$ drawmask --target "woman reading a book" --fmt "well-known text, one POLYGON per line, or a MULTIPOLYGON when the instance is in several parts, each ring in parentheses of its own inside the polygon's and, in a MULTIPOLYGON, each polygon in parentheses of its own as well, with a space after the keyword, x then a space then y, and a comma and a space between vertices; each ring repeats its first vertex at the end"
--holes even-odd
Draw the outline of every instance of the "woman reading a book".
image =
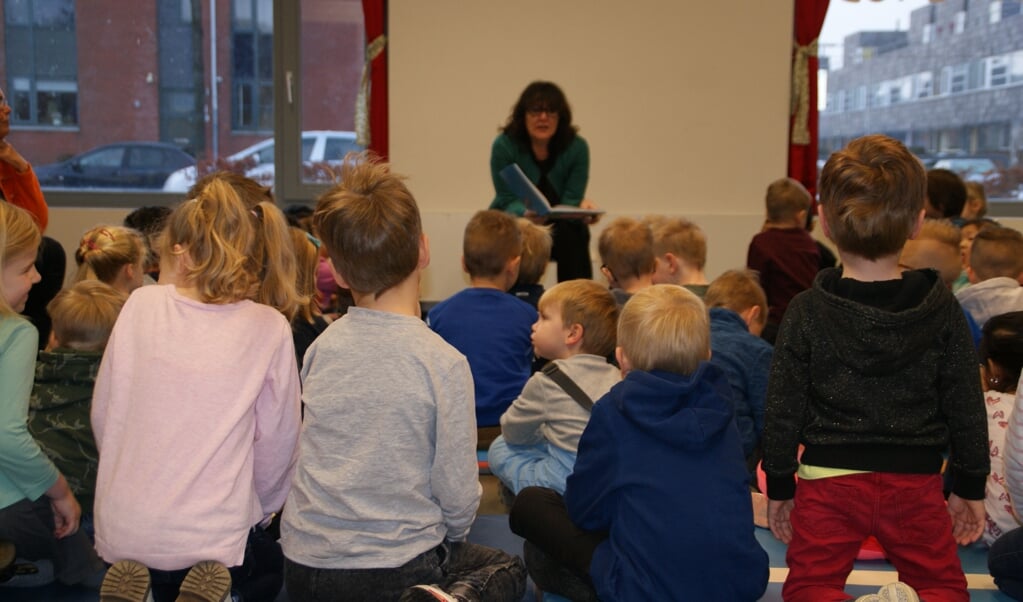
MULTIPOLYGON (((517 164, 530 181, 543 193, 550 205, 568 205, 586 209, 597 209, 593 203, 584 198, 589 169, 589 152, 587 142, 577 134, 565 95, 557 85, 551 82, 537 81, 530 84, 521 94, 501 132, 493 143, 490 162, 492 179, 497 194, 489 207, 520 215, 531 215, 522 199, 510 188, 500 173, 508 164, 517 164)), ((589 254, 589 225, 597 219, 593 217, 552 219, 552 258, 557 264, 557 281, 581 278, 592 278, 592 266, 589 254)))

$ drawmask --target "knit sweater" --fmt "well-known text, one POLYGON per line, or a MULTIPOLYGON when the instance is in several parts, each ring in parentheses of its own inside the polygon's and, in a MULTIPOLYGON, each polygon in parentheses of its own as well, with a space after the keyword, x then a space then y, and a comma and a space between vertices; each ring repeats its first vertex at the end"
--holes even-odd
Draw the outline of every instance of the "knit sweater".
POLYGON ((794 496, 797 446, 806 445, 801 462, 817 467, 897 473, 939 473, 950 442, 954 493, 965 499, 983 500, 985 479, 988 473, 987 421, 977 369, 979 361, 962 311, 934 270, 907 271, 900 280, 866 283, 841 278, 841 269, 827 269, 818 275, 812 289, 793 298, 779 333, 768 387, 764 461, 769 497, 782 501, 794 496), (861 288, 887 308, 852 298, 863 297, 861 288))

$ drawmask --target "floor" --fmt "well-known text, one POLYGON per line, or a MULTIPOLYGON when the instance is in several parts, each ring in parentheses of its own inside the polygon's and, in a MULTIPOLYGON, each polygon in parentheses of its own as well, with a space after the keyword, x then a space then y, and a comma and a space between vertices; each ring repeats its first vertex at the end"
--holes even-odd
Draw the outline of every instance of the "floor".
MULTIPOLYGON (((468 539, 477 543, 491 545, 515 554, 521 553, 521 539, 509 532, 506 514, 507 510, 500 499, 498 481, 491 475, 480 475, 483 495, 477 520, 468 539)), ((1011 598, 998 592, 986 569, 986 549, 976 546, 959 550, 970 588, 971 602, 1011 602, 1011 598)), ((96 602, 99 594, 82 589, 52 585, 47 587, 21 590, 0 588, 0 598, 6 602, 96 602)), ((846 590, 852 597, 874 592, 881 586, 895 580, 896 576, 893 566, 883 561, 857 562, 846 590)), ((770 583, 762 602, 781 602, 781 586, 787 572, 784 561, 785 547, 766 530, 757 528, 755 533, 759 542, 769 555, 771 564, 770 583)), ((531 583, 522 602, 537 602, 531 583)), ((562 602, 561 597, 546 595, 543 602, 562 602)), ((277 602, 291 602, 283 591, 277 598, 277 602)))

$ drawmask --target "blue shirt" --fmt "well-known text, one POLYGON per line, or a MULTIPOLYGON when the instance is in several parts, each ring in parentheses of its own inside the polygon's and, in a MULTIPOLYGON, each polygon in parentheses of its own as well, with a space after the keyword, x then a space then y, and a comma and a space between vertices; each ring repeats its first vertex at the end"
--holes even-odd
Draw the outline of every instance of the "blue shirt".
POLYGON ((502 415, 521 392, 532 371, 533 350, 530 336, 533 323, 537 321, 537 311, 527 303, 500 290, 487 288, 468 288, 439 303, 429 312, 427 321, 431 328, 468 359, 474 383, 477 427, 498 425, 502 415))

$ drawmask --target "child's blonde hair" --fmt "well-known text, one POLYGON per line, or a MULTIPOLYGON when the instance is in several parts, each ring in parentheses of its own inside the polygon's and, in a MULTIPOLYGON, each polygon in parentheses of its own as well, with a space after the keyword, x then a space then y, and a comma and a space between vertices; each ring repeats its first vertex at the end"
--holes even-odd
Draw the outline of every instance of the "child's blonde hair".
POLYGON ((599 236, 598 250, 602 263, 619 283, 625 278, 636 278, 654 272, 656 265, 653 247, 653 237, 650 226, 631 217, 619 217, 609 223, 599 236))
POLYGON ((356 156, 348 155, 342 165, 339 184, 330 189, 319 198, 312 219, 314 234, 320 238, 335 269, 342 276, 352 291, 376 297, 401 283, 416 270, 420 259, 421 218, 416 201, 399 176, 390 172, 389 165, 368 154, 356 156))
POLYGON ((785 177, 773 181, 767 188, 765 196, 765 202, 768 220, 772 222, 781 222, 793 219, 802 211, 808 211, 812 203, 812 198, 801 182, 789 177, 785 177))
POLYGON ((541 313, 554 306, 560 310, 562 324, 566 327, 579 323, 583 329, 583 336, 580 348, 582 352, 606 357, 613 352, 616 344, 616 330, 619 312, 617 303, 610 290, 594 281, 586 279, 577 279, 559 283, 548 290, 539 299, 538 308, 541 313))
POLYGON ((81 281, 59 292, 47 306, 47 310, 52 320, 54 337, 60 346, 80 351, 102 351, 106 345, 119 313, 126 299, 126 295, 104 282, 95 279, 81 281))
POLYGON ((112 285, 117 281, 120 272, 125 265, 133 266, 142 271, 147 254, 145 243, 141 233, 129 228, 110 225, 101 225, 84 232, 74 256, 78 267, 73 283, 85 280, 97 280, 112 285))
POLYGON ((709 317, 705 306, 698 296, 683 287, 667 284, 661 284, 647 287, 634 294, 626 303, 620 313, 617 333, 618 345, 630 362, 633 369, 645 371, 660 370, 688 375, 694 372, 702 361, 708 360, 710 355, 709 317))
POLYGON ((1023 234, 1016 230, 1010 228, 997 226, 989 226, 981 229, 974 238, 971 248, 969 266, 979 282, 998 277, 1008 277, 1017 280, 1023 272, 1023 234))
POLYGON ((765 292, 761 286, 756 272, 746 269, 732 269, 724 272, 711 282, 704 297, 704 301, 707 308, 718 307, 729 309, 737 313, 741 313, 754 306, 760 307, 759 320, 761 324, 765 323, 768 315, 768 306, 765 292))
MULTIPOLYGON (((41 239, 41 234, 34 218, 27 211, 6 202, 0 201, 0 220, 3 226, 0 230, 0 274, 11 259, 17 255, 38 249, 41 239)), ((0 316, 13 315, 17 313, 7 300, 4 291, 0 289, 0 316)))
POLYGON ((699 226, 689 220, 682 218, 662 216, 649 216, 643 220, 650 227, 652 234, 654 255, 660 257, 668 253, 672 254, 700 270, 704 269, 706 261, 707 243, 705 234, 699 226))
POLYGON ((987 198, 985 189, 982 183, 971 181, 965 182, 966 196, 966 205, 969 205, 972 200, 978 201, 976 210, 974 214, 969 217, 972 219, 979 219, 984 217, 987 212, 987 198))
POLYGON ((538 283, 543 277, 550 259, 552 244, 552 237, 549 227, 539 225, 526 218, 518 218, 517 222, 522 238, 522 253, 517 284, 524 285, 530 285, 538 283))
POLYGON ((463 242, 463 255, 465 268, 471 277, 496 277, 503 272, 511 260, 522 255, 522 234, 514 218, 503 211, 487 209, 479 211, 470 219, 465 228, 463 242))
POLYGON ((960 246, 961 236, 960 229, 947 219, 925 219, 917 236, 907 241, 900 256, 900 263, 904 268, 913 269, 930 268, 938 271, 946 286, 951 287, 962 271, 960 246))
POLYGON ((298 310, 300 302, 296 288, 297 278, 295 254, 286 219, 281 210, 275 204, 270 190, 252 179, 236 173, 221 171, 202 177, 190 190, 190 199, 205 195, 209 197, 215 183, 218 190, 229 189, 254 218, 255 234, 248 253, 247 268, 256 277, 256 286, 253 293, 244 297, 275 308, 291 321, 298 310))
POLYGON ((321 313, 316 298, 318 292, 317 285, 317 273, 319 261, 318 249, 304 229, 292 226, 289 230, 295 253, 297 271, 296 290, 299 299, 297 313, 297 317, 307 322, 312 323, 315 317, 321 313))

